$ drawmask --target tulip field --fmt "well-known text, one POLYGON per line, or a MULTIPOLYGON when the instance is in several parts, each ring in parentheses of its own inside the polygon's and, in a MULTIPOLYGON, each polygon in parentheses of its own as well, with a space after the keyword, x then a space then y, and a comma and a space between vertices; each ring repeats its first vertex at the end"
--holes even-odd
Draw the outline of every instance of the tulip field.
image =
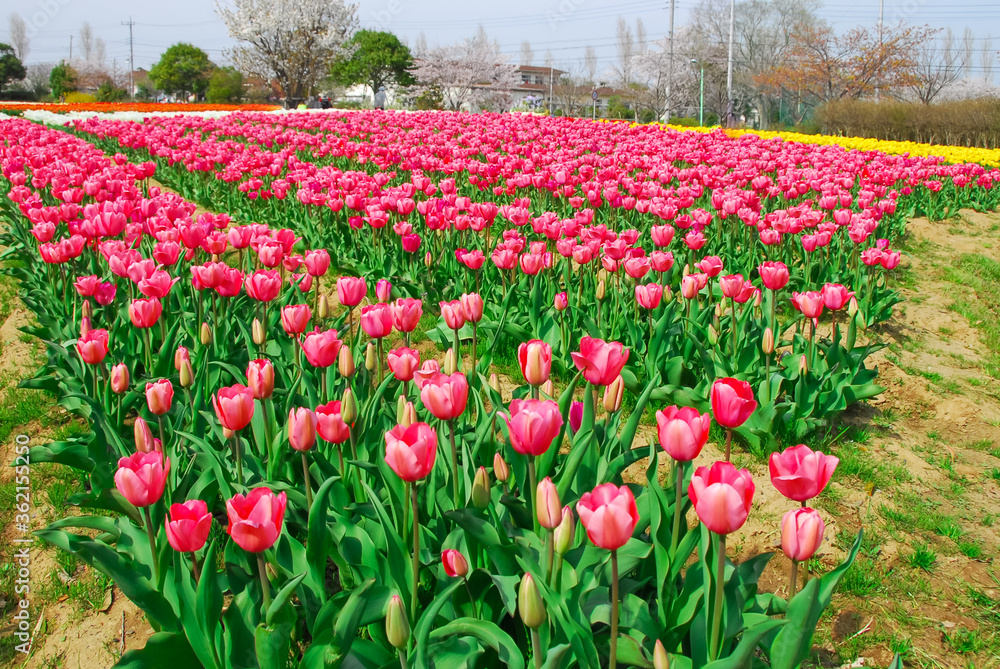
POLYGON ((812 661, 814 632, 865 541, 865 531, 853 534, 843 564, 816 574, 807 565, 826 540, 824 514, 811 504, 836 474, 839 458, 802 443, 833 429, 842 413, 883 393, 872 356, 884 346, 881 328, 902 301, 896 277, 909 218, 946 219, 959 209, 996 210, 1000 170, 979 164, 754 136, 525 115, 372 112, 152 116, 143 122, 97 117, 56 128, 17 118, 0 121, 1 246, 46 352, 43 368, 24 386, 51 392, 88 426, 85 433, 30 449, 30 461, 72 467, 88 484, 68 502, 79 508, 34 533, 110 578, 144 613, 155 634, 116 665, 131 668, 510 667, 793 668, 812 661), (771 528, 776 549, 736 562, 732 546, 764 486, 785 500, 771 528), (779 589, 762 587, 760 575, 777 554, 788 563, 779 589), (767 460, 768 478, 733 464, 745 455, 767 460), (719 446, 719 461, 695 467, 709 441, 719 446))

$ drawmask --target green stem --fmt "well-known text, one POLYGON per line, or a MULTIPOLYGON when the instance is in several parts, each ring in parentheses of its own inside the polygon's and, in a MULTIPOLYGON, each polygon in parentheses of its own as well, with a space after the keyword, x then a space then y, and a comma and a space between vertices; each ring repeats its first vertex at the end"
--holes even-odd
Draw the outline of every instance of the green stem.
POLYGON ((718 544, 717 568, 716 575, 712 626, 711 631, 710 661, 717 659, 721 651, 722 640, 720 636, 720 630, 722 614, 724 583, 724 576, 726 552, 726 535, 718 535, 719 539, 718 544))
POLYGON ((671 557, 676 553, 676 549, 679 541, 681 518, 682 488, 683 484, 684 468, 682 462, 675 461, 676 478, 675 487, 675 502, 670 552, 671 557))
POLYGON ((738 367, 737 352, 737 344, 738 334, 737 329, 738 325, 737 316, 737 312, 735 298, 731 298, 732 316, 732 352, 734 368, 738 367))
POLYGON ((459 508, 459 471, 460 471, 457 452, 456 441, 456 429, 454 420, 448 420, 449 432, 453 470, 453 503, 456 510, 459 508))
POLYGON ((148 506, 143 508, 146 530, 151 552, 152 560, 152 571, 154 587, 158 587, 159 581, 158 555, 155 536, 150 508, 148 506))
POLYGON ((460 348, 459 330, 453 330, 454 334, 454 350, 455 354, 456 368, 458 371, 462 371, 462 366, 460 348))
POLYGON ((525 497, 529 502, 530 508, 529 510, 534 522, 534 530, 537 535, 539 531, 539 525, 535 508, 536 478, 536 474, 534 456, 528 455, 529 490, 525 497))
POLYGON ((413 587, 411 595, 411 604, 410 619, 416 622, 417 618, 418 595, 419 583, 419 535, 418 502, 416 484, 415 482, 410 486, 413 527, 413 549, 411 561, 413 581, 413 587))
POLYGON ((553 575, 555 559, 554 558, 554 530, 549 530, 546 537, 547 553, 547 561, 546 582, 550 583, 553 575))
POLYGON ((543 665, 543 661, 540 638, 537 628, 530 629, 534 662, 535 669, 540 669, 543 665))
POLYGON ((788 601, 790 602, 794 596, 796 592, 797 582, 797 575, 798 561, 792 559, 792 564, 790 573, 789 592, 788 601))
POLYGON ((308 518, 308 509, 311 509, 312 503, 311 481, 310 478, 309 467, 306 452, 301 452, 305 488, 307 503, 307 520, 308 518))
POLYGON ((609 669, 615 669, 617 664, 617 648, 619 617, 619 580, 617 550, 611 550, 612 577, 612 594, 611 631, 609 665, 609 669))
POLYGON ((192 551, 190 554, 192 563, 196 586, 200 580, 201 574, 200 567, 197 558, 196 553, 192 551))
POLYGON ((271 605, 271 598, 270 587, 266 570, 266 566, 263 554, 261 551, 257 556, 258 567, 262 590, 263 596, 265 616, 271 605))
POLYGON ((244 484, 243 470, 242 465, 242 459, 240 445, 240 439, 238 431, 234 432, 233 441, 233 448, 237 464, 237 468, 238 480, 241 486, 244 484))
POLYGON ((473 322, 473 331, 472 354, 472 362, 471 375, 475 378, 477 378, 476 368, 477 358, 477 346, 478 342, 477 329, 477 322, 473 322))
POLYGON ((733 432, 731 428, 727 428, 727 432, 725 448, 725 461, 730 462, 731 447, 733 432))

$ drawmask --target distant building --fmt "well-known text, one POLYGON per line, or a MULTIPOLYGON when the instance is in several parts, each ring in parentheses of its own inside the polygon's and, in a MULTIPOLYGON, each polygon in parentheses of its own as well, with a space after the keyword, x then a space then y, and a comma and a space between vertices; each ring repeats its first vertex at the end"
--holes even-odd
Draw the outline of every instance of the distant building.
POLYGON ((517 108, 536 108, 540 110, 547 110, 549 104, 550 88, 554 89, 563 75, 568 73, 559 69, 540 66, 518 65, 517 72, 521 83, 512 90, 512 107, 517 108))

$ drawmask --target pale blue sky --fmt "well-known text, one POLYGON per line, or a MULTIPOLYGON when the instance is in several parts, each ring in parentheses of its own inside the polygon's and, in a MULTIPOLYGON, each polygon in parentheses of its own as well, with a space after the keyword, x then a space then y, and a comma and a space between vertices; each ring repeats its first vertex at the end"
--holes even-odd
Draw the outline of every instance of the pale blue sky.
MULTIPOLYGON (((535 54, 535 64, 541 64, 546 47, 552 49, 557 67, 582 68, 584 46, 594 45, 603 67, 615 57, 615 19, 621 14, 631 22, 642 16, 650 41, 664 37, 668 28, 668 0, 507 0, 490 3, 477 3, 466 0, 362 0, 357 11, 363 27, 393 31, 412 45, 422 31, 430 44, 454 42, 473 34, 480 23, 516 61, 522 39, 531 41, 535 54)), ((225 62, 223 51, 232 44, 211 0, 163 0, 159 2, 108 0, 5 0, 0 3, 0 41, 8 35, 7 15, 16 9, 28 23, 33 34, 28 62, 54 62, 69 55, 70 34, 77 35, 84 21, 90 21, 96 35, 106 40, 107 59, 125 67, 128 60, 128 16, 134 20, 135 64, 148 69, 168 46, 179 41, 188 41, 205 49, 216 62, 225 62)), ((1000 49, 1000 3, 981 0, 957 3, 934 0, 885 0, 886 23, 903 18, 912 23, 951 28, 959 35, 969 25, 980 39, 992 33, 995 48, 1000 49)), ((878 14, 878 0, 828 1, 819 14, 841 30, 862 23, 875 25, 878 14)), ((677 0, 676 25, 682 26, 698 0, 677 0)), ((975 67, 980 67, 977 52, 975 67)))

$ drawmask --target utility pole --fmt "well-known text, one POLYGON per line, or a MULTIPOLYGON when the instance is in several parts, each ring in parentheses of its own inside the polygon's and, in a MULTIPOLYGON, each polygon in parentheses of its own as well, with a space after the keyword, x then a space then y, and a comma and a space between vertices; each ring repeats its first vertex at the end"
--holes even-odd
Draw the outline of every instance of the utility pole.
POLYGON ((735 33, 735 0, 731 0, 730 7, 729 41, 728 50, 727 79, 727 98, 728 102, 727 115, 727 127, 733 118, 734 110, 734 104, 732 84, 733 68, 734 39, 735 33))
POLYGON ((71 33, 70 37, 69 52, 69 61, 72 62, 73 54, 73 36, 71 33))
POLYGON ((551 117, 553 114, 553 65, 551 60, 549 66, 550 71, 549 75, 549 116, 551 117))
POLYGON ((122 22, 122 25, 127 25, 129 28, 129 35, 130 57, 129 61, 130 97, 134 99, 135 94, 134 75, 134 53, 133 30, 135 23, 130 15, 129 22, 122 22))
POLYGON ((674 27, 675 5, 675 0, 670 0, 669 21, 669 45, 668 78, 666 85, 666 102, 665 121, 669 123, 671 104, 671 86, 673 75, 674 47, 674 27))
MULTIPOLYGON (((879 43, 879 52, 878 57, 880 61, 883 59, 882 47, 883 41, 883 29, 884 7, 884 0, 880 0, 879 5, 878 31, 879 43)), ((876 101, 880 101, 880 87, 876 78, 876 101)))

